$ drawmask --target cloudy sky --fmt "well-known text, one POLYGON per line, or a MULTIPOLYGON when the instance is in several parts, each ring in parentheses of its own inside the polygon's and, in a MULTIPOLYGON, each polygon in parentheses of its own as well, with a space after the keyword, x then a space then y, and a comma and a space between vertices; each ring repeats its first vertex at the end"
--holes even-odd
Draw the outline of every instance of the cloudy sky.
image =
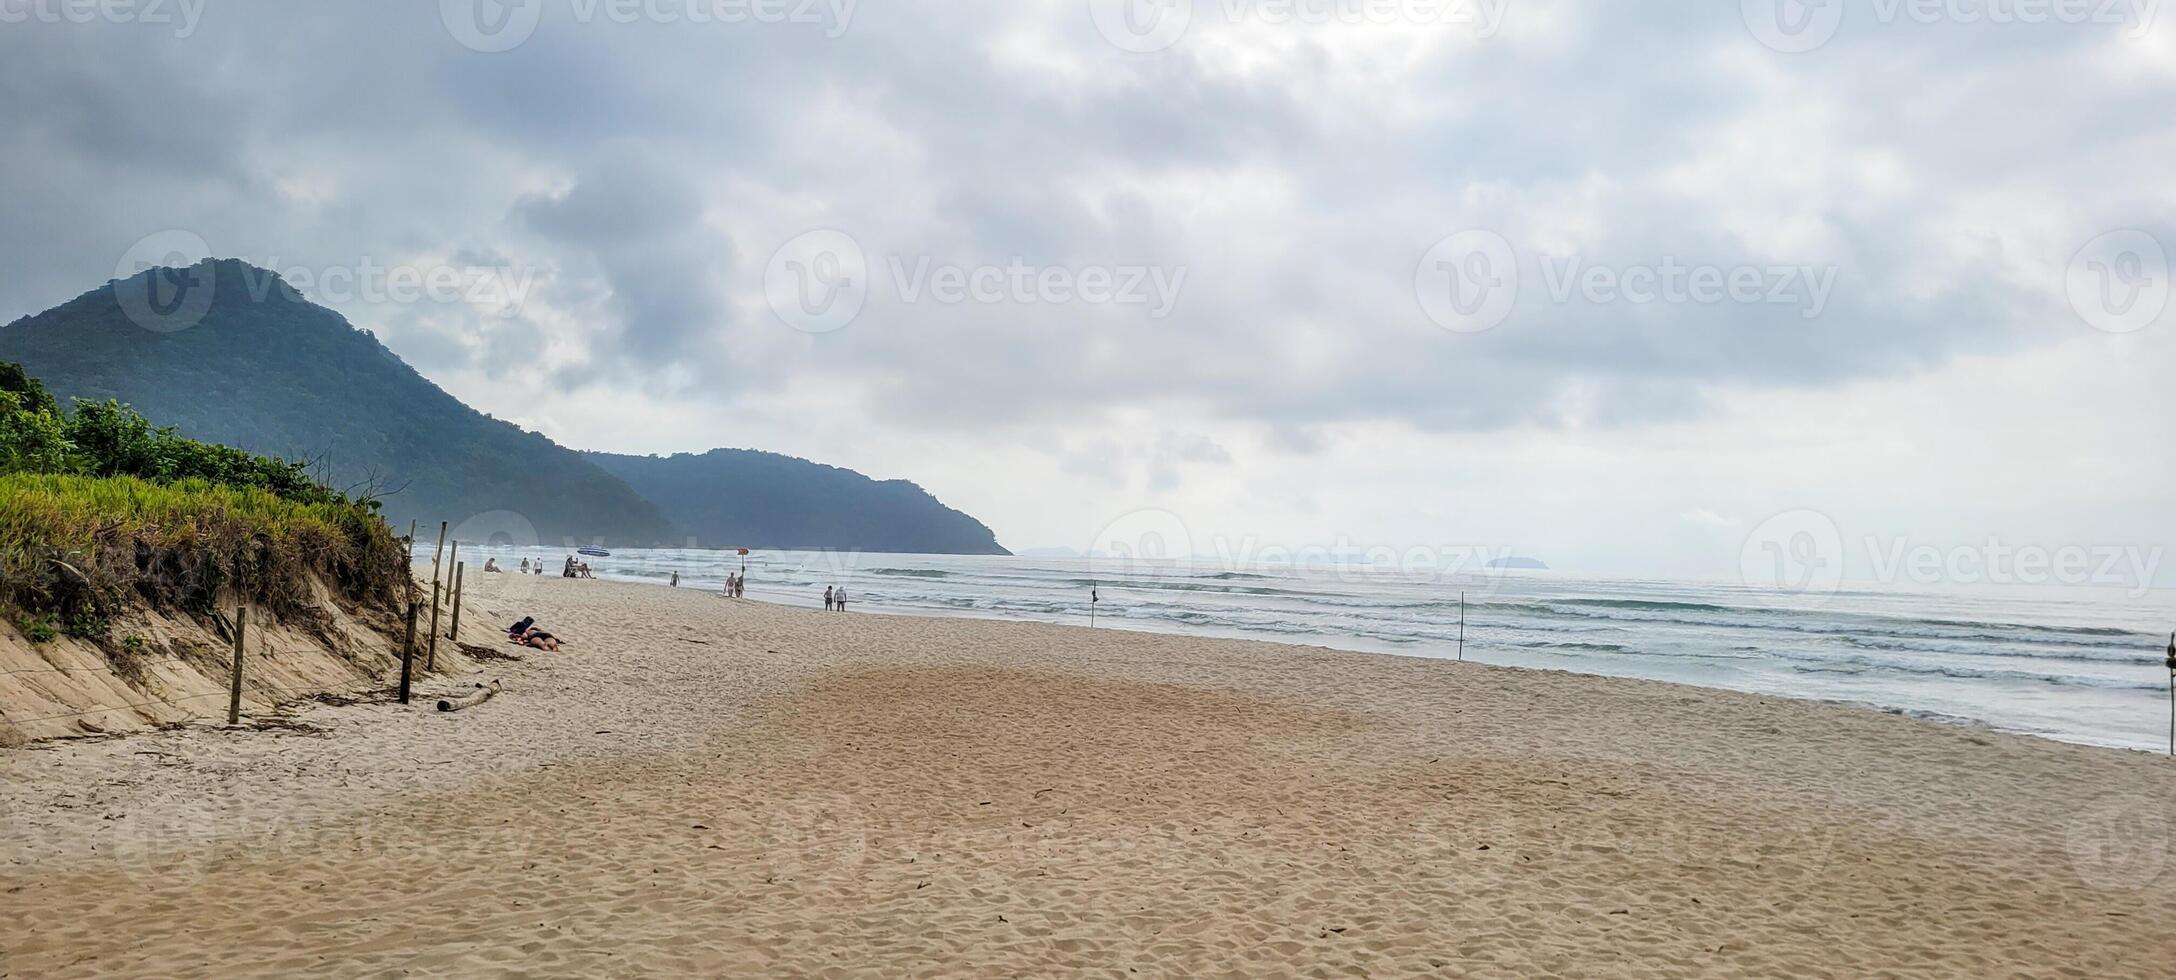
POLYGON ((1112 1, 560 0, 370 3, 0 0, 0 320, 60 303, 177 239, 277 269, 468 403, 581 448, 662 453, 747 445, 916 481, 990 524, 1008 547, 1087 546, 1131 514, 1173 515, 1202 553, 1266 546, 1511 551, 1602 574, 1734 576, 1774 541, 1842 540, 1853 578, 1899 547, 2153 549, 2176 542, 2176 331, 2164 245, 2176 246, 2176 15, 2144 0, 1727 0, 1665 5, 1535 0, 1112 1), (390 269, 459 279, 462 288, 421 292, 390 269))

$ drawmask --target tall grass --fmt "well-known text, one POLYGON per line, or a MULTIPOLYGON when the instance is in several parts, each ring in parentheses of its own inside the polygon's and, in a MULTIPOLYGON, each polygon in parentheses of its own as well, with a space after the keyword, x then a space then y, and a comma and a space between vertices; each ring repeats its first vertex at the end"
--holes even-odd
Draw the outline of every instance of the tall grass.
POLYGON ((0 600, 22 619, 55 616, 69 633, 103 639, 110 619, 136 597, 156 608, 208 614, 223 596, 241 595, 279 615, 311 609, 310 577, 320 577, 340 595, 363 606, 391 610, 406 575, 406 555, 383 521, 369 507, 345 501, 297 501, 257 487, 216 484, 197 478, 159 484, 132 476, 0 473, 0 600))

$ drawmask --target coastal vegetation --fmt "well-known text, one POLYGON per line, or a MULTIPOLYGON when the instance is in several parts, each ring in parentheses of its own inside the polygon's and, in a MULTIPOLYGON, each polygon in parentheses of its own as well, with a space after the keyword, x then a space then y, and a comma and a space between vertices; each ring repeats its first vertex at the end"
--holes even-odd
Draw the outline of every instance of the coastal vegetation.
POLYGON ((310 479, 305 465, 180 436, 114 401, 80 402, 68 410, 17 365, 0 363, 0 608, 34 642, 65 634, 107 646, 114 621, 139 602, 156 610, 217 618, 219 602, 239 596, 277 616, 311 613, 316 583, 356 606, 390 610, 398 598, 406 555, 370 500, 356 500, 310 479))

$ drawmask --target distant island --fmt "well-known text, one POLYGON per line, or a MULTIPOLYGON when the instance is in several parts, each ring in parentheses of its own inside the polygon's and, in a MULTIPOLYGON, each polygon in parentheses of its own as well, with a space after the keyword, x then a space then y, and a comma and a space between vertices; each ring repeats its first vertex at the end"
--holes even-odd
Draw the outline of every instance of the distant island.
POLYGON ((748 449, 658 458, 578 452, 469 407, 427 379, 373 337, 330 309, 306 301, 273 272, 227 258, 178 270, 155 269, 93 289, 66 303, 0 327, 0 361, 19 362, 57 397, 121 401, 190 437, 305 462, 313 476, 357 497, 381 497, 384 516, 395 522, 450 520, 480 538, 544 545, 774 547, 979 554, 1004 554, 988 528, 905 481, 878 481, 853 471, 748 449), (208 283, 209 304, 187 328, 164 333, 136 323, 122 299, 145 294, 147 278, 161 275, 208 283))
POLYGON ((1492 569, 1509 569, 1546 570, 1550 567, 1541 560, 1529 557, 1519 556, 1507 556, 1486 561, 1486 567, 1492 569))

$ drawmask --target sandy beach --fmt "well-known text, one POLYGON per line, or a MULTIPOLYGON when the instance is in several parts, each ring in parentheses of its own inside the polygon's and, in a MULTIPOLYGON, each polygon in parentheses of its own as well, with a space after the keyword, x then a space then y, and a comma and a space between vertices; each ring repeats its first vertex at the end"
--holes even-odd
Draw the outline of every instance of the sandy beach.
POLYGON ((1667 685, 1267 644, 976 620, 829 614, 647 585, 475 574, 462 638, 508 650, 490 631, 525 612, 573 645, 429 683, 415 704, 312 705, 261 731, 190 728, 0 751, 0 976, 504 975, 643 974, 919 975, 2070 976, 2167 976, 2176 958, 2176 859, 2171 856, 2176 767, 2158 757, 1924 722, 1876 711, 1667 685), (469 712, 437 714, 431 699, 498 677, 506 691, 469 712))

